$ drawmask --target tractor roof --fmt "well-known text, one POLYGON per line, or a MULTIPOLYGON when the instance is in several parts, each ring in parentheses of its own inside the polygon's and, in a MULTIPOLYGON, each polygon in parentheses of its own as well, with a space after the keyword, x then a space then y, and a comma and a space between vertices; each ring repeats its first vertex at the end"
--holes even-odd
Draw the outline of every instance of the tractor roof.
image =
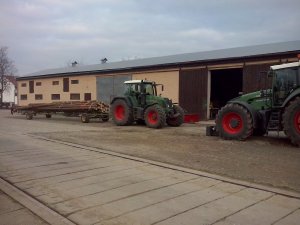
POLYGON ((295 62, 291 63, 287 63, 278 65, 271 66, 272 71, 273 70, 277 70, 287 68, 294 67, 298 67, 300 66, 300 62, 295 62))
POLYGON ((146 80, 129 80, 131 81, 126 81, 123 83, 128 84, 132 84, 143 83, 141 82, 146 83, 152 83, 150 84, 154 83, 154 82, 146 80))

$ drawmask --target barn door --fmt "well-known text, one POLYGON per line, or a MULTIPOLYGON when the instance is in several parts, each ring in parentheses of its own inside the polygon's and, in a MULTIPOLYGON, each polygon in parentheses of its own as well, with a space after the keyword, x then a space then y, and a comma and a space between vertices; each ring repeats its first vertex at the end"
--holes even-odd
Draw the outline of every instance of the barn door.
POLYGON ((179 102, 182 107, 187 111, 187 114, 196 114, 200 116, 200 120, 207 120, 207 90, 208 70, 205 68, 201 69, 185 70, 180 70, 179 81, 179 102))

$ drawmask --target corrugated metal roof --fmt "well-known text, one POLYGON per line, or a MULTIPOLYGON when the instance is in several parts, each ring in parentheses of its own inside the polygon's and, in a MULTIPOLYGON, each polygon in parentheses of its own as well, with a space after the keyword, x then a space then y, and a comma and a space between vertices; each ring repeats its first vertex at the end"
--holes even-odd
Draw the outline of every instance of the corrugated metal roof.
POLYGON ((257 56, 267 55, 290 52, 300 51, 300 40, 295 41, 259 45, 233 48, 209 51, 197 52, 158 57, 149 58, 132 60, 91 65, 71 67, 53 69, 49 69, 41 71, 36 72, 20 78, 18 79, 25 79, 34 76, 48 76, 62 74, 85 73, 89 73, 95 71, 100 72, 135 69, 140 68, 155 66, 160 66, 176 64, 181 64, 195 62, 202 62, 220 60, 238 58, 243 58, 257 56))

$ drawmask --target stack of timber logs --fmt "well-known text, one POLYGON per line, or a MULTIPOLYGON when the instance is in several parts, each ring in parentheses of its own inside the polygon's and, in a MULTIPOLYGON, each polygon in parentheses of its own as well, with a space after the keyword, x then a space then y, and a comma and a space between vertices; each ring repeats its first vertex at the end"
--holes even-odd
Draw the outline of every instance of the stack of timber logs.
POLYGON ((79 112, 100 113, 109 113, 109 105, 99 101, 68 101, 66 102, 58 102, 46 103, 30 104, 26 106, 18 106, 14 109, 17 111, 23 111, 42 112, 76 112, 81 113, 79 112))

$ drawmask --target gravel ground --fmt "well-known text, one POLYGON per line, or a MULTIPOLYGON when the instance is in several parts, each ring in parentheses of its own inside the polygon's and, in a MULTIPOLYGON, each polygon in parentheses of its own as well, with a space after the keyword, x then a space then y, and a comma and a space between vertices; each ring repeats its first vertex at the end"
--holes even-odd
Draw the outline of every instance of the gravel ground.
POLYGON ((92 121, 88 124, 81 124, 78 118, 68 118, 57 116, 51 119, 47 119, 42 116, 38 116, 31 121, 25 120, 25 116, 19 115, 9 116, 8 110, 7 111, 0 111, 0 122, 2 129, 6 129, 10 132, 14 132, 18 127, 18 132, 27 133, 34 133, 48 138, 66 141, 94 147, 148 159, 172 164, 238 179, 276 187, 300 192, 300 149, 291 145, 288 139, 283 134, 272 133, 268 136, 260 137, 254 137, 245 142, 235 141, 226 141, 216 137, 205 137, 205 126, 193 124, 186 124, 177 128, 167 127, 158 130, 146 128, 145 126, 136 125, 127 127, 117 127, 111 122, 104 123, 96 121, 92 121))

